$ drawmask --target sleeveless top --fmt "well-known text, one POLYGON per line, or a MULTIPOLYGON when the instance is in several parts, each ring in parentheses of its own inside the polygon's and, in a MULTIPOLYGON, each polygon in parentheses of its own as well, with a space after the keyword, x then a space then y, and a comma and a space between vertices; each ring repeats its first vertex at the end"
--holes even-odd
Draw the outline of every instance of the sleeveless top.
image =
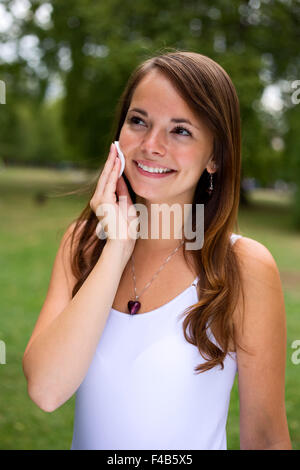
MULTIPOLYGON (((223 371, 219 365, 205 372, 195 374, 194 367, 205 362, 200 354, 198 348, 185 340, 182 325, 182 312, 188 307, 198 302, 197 286, 198 276, 191 285, 169 302, 158 308, 145 313, 132 315, 111 309, 94 356, 84 379, 76 392, 74 426, 71 450, 119 450, 162 449, 166 450, 205 449, 227 449, 226 426, 231 391, 237 370, 236 353, 232 351, 225 356, 223 371)), ((242 235, 231 234, 231 244, 242 235)), ((217 344, 211 333, 210 340, 217 344)))

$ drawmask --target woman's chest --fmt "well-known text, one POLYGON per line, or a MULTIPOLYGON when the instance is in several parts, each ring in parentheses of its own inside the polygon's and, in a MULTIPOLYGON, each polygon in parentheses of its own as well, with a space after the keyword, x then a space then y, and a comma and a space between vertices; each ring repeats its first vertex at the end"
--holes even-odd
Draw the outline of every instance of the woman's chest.
POLYGON ((167 303, 180 294, 191 285, 197 276, 196 272, 189 267, 183 258, 173 262, 171 266, 166 265, 157 275, 152 281, 152 279, 160 267, 159 263, 148 264, 144 266, 140 264, 135 269, 135 273, 136 281, 134 282, 131 259, 124 269, 112 307, 121 312, 128 312, 128 302, 135 299, 135 284, 136 286, 136 294, 139 296, 137 300, 142 304, 137 314, 149 312, 162 306, 167 303))

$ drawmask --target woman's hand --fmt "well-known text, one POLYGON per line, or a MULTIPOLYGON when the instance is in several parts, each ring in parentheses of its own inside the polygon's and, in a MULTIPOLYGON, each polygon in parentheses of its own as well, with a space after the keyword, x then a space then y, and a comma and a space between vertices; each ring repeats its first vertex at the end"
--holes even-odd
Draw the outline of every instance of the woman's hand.
POLYGON ((122 176, 118 179, 121 162, 117 155, 116 145, 112 144, 110 150, 107 160, 99 178, 95 192, 90 202, 90 207, 95 213, 99 221, 96 231, 99 238, 104 238, 99 236, 102 229, 108 228, 105 232, 107 239, 107 243, 113 242, 121 245, 126 248, 126 252, 129 259, 133 251, 137 237, 137 228, 139 221, 135 207, 133 204, 125 182, 122 176), (117 202, 116 191, 118 196, 119 200, 117 202), (109 215, 105 216, 106 212, 109 215))

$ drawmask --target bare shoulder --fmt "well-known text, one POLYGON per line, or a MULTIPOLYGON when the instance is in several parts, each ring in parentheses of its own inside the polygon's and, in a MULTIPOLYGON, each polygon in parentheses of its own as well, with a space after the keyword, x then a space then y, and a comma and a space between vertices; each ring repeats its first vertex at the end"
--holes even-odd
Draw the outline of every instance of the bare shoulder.
POLYGON ((273 280, 274 276, 277 277, 279 276, 278 268, 275 259, 267 247, 261 243, 253 239, 243 236, 234 243, 233 248, 238 258, 241 268, 242 277, 246 279, 254 278, 258 281, 268 282, 268 280, 273 280))
POLYGON ((68 243, 70 243, 72 235, 74 234, 75 228, 78 224, 78 226, 76 229, 76 237, 74 238, 78 239, 82 232, 86 224, 87 220, 84 220, 79 222, 76 220, 69 224, 69 225, 65 231, 63 238, 64 243, 70 242, 68 243))
POLYGON ((265 322, 266 328, 269 321, 272 321, 272 315, 284 315, 284 298, 280 274, 275 260, 269 249, 259 242, 247 237, 242 237, 235 242, 233 246, 238 259, 241 276, 241 290, 239 294, 239 301, 234 313, 233 319, 239 332, 239 336, 243 334, 243 325, 247 325, 251 322, 265 322))
POLYGON ((69 295, 71 295, 72 289, 77 280, 74 275, 72 269, 72 258, 78 246, 78 242, 84 228, 86 224, 86 220, 80 222, 77 227, 75 233, 75 228, 77 224, 77 220, 73 221, 75 222, 70 223, 64 233, 58 250, 57 257, 61 259, 61 260, 68 286, 69 295), (73 238, 73 243, 71 243, 73 238))
POLYGON ((77 245, 77 244, 86 224, 87 220, 84 220, 79 222, 76 220, 69 224, 69 225, 65 231, 63 236, 61 245, 63 249, 63 251, 67 251, 64 249, 68 248, 68 254, 70 254, 70 252, 71 242, 73 238, 73 251, 77 245), (75 230, 76 227, 76 232, 75 230))

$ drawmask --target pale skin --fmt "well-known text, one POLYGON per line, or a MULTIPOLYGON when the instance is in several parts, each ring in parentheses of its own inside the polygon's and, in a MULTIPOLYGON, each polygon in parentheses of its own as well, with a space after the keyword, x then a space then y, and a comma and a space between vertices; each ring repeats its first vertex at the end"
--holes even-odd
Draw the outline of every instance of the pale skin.
MULTIPOLYGON (((270 252, 261 244, 245 236, 234 244, 234 248, 240 260, 245 294, 244 323, 242 327, 237 308, 234 315, 234 321, 238 337, 243 346, 254 353, 251 357, 237 347, 237 357, 240 409, 240 449, 291 449, 284 402, 284 383, 286 348, 285 310, 282 288, 277 266, 270 252)), ((139 85, 133 96, 129 109, 137 107, 147 112, 148 117, 136 112, 126 116, 140 115, 140 125, 124 123, 119 140, 126 159, 125 173, 138 197, 137 202, 142 202, 149 207, 152 202, 191 204, 197 181, 205 168, 212 174, 216 169, 213 164, 212 147, 212 137, 207 129, 191 111, 169 82, 160 75, 145 78, 139 85), (140 176, 133 166, 133 159, 153 160, 178 171, 173 176, 156 180, 140 176), (176 125, 170 120, 178 117, 190 120, 193 125, 182 124, 193 136, 184 131, 173 131, 176 125)), ((101 322, 95 309, 100 302, 95 298, 86 319, 82 319, 82 305, 90 306, 94 284, 99 286, 105 277, 103 273, 111 269, 110 258, 115 256, 116 248, 107 250, 106 265, 102 268, 100 263, 85 287, 70 304, 72 287, 76 281, 71 271, 68 250, 62 251, 61 243, 54 265, 47 297, 31 339, 26 349, 26 353, 34 339, 41 335, 41 342, 37 344, 31 360, 33 369, 36 354, 44 351, 45 360, 55 353, 55 362, 50 371, 55 380, 62 386, 60 375, 56 377, 55 372, 63 357, 66 364, 61 373, 62 377, 70 373, 70 365, 73 361, 73 347, 78 345, 85 332, 88 338, 95 334, 94 345, 99 341, 99 333, 95 332, 94 322, 101 322), (65 343, 67 333, 70 353, 66 358, 65 343), (57 352, 57 338, 61 333, 61 352, 57 352), (49 338, 49 354, 44 349, 44 339, 49 338), (70 324, 79 333, 71 337, 70 324), (86 323, 90 317, 92 326, 86 323), (60 312, 64 313, 59 321, 60 312)), ((165 240, 137 240, 133 251, 138 264, 142 256, 149 261, 149 272, 156 272, 150 268, 156 266, 179 244, 179 240, 165 240)), ((127 253, 119 267, 116 262, 123 257, 121 249, 115 260, 115 272, 110 274, 116 286, 107 298, 107 313, 115 293, 128 258, 127 253)), ((117 180, 120 162, 113 166, 114 157, 111 153, 106 166, 107 177, 114 192, 118 185, 123 185, 122 179, 117 180)), ((68 392, 68 396, 76 389, 94 352, 92 348, 73 385, 68 392)), ((66 400, 66 390, 63 398, 51 402, 45 409, 53 411, 66 400)), ((102 331, 105 318, 100 325, 97 330, 102 331)), ((40 381, 47 382, 41 372, 40 381)), ((44 363, 37 364, 42 372, 44 363)))

